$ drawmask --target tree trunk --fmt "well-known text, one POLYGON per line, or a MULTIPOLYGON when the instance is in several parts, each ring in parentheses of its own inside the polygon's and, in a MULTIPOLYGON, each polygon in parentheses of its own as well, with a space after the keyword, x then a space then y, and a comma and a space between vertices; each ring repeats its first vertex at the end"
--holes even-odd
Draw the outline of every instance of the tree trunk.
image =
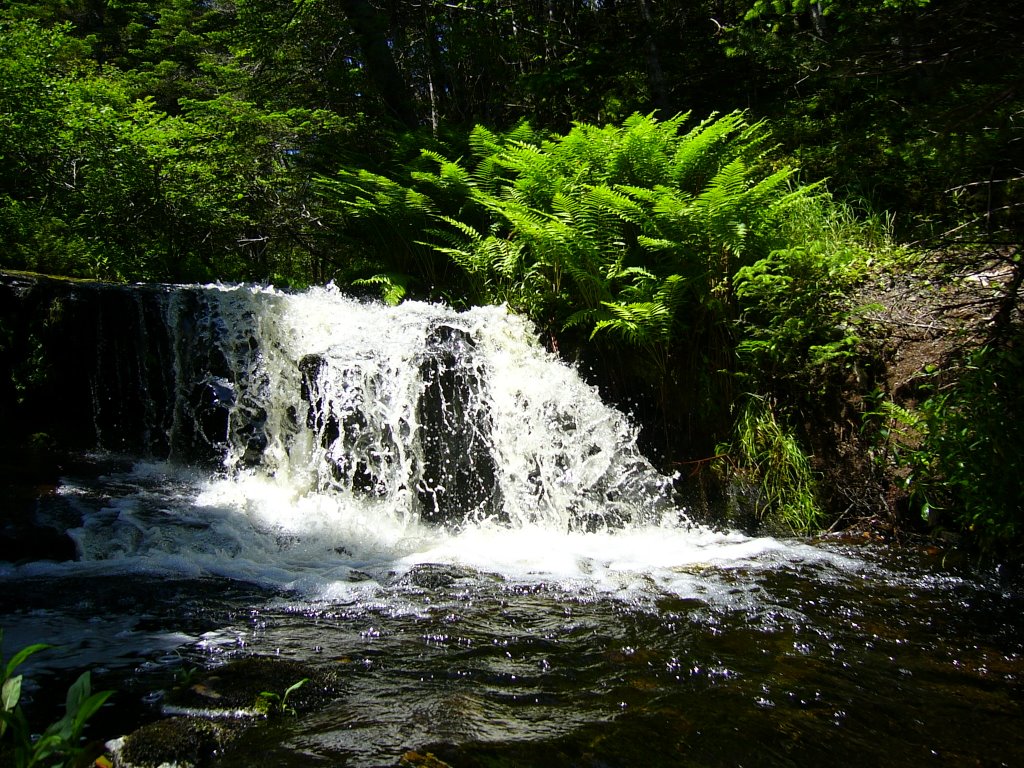
POLYGON ((369 76, 391 116, 407 127, 412 128, 417 126, 419 121, 408 84, 403 78, 396 64, 388 42, 388 29, 380 12, 367 0, 340 0, 340 4, 344 10, 358 38, 369 76))
POLYGON ((651 94, 651 99, 654 107, 664 109, 667 105, 668 97, 663 70, 660 63, 660 57, 654 38, 655 29, 649 5, 647 0, 638 0, 641 15, 643 23, 642 28, 644 38, 643 43, 651 94))

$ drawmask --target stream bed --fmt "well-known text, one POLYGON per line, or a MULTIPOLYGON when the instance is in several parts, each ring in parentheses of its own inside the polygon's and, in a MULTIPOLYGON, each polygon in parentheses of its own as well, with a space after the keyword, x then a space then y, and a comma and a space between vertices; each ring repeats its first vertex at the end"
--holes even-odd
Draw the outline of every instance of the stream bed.
POLYGON ((478 525, 450 531, 418 525, 373 529, 365 518, 327 509, 321 497, 319 522, 302 525, 289 513, 269 519, 284 501, 253 480, 210 480, 169 466, 97 458, 39 498, 42 518, 76 517, 84 523, 71 531, 91 560, 0 566, 0 625, 5 628, 4 656, 31 641, 56 645, 27 663, 29 713, 55 718, 62 691, 81 670, 92 669, 96 686, 117 692, 90 727, 93 737, 109 739, 166 716, 172 691, 240 659, 256 656, 301 662, 334 682, 316 706, 292 716, 257 721, 239 740, 204 763, 213 766, 395 766, 433 759, 452 766, 808 766, 828 762, 868 766, 1023 765, 1024 599, 994 574, 968 577, 944 567, 938 556, 874 544, 783 541, 667 523, 631 530, 580 532, 478 525))

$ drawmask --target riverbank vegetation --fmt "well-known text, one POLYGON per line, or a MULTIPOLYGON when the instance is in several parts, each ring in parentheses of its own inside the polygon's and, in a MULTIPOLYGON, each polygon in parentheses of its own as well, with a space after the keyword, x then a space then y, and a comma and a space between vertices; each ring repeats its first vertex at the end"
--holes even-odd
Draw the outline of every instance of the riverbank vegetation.
POLYGON ((1024 188, 1024 62, 1005 53, 1021 47, 1021 11, 984 0, 886 0, 882 2, 616 2, 289 0, 94 2, 14 0, 0 14, 0 268, 118 281, 249 280, 294 287, 331 281, 393 301, 502 302, 534 319, 545 341, 639 420, 646 451, 664 468, 680 471, 680 490, 695 504, 727 510, 731 522, 811 532, 872 521, 873 529, 940 531, 999 557, 1014 557, 1024 537, 1020 481, 1021 253, 1024 188))

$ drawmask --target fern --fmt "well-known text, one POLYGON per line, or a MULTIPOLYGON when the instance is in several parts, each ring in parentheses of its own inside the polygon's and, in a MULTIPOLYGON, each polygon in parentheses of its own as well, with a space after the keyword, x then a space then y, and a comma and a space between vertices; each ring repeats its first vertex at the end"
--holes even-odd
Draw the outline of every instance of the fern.
POLYGON ((376 287, 380 289, 382 301, 389 306, 397 306, 405 298, 409 284, 416 281, 411 276, 393 273, 382 273, 366 278, 353 280, 353 285, 359 286, 376 287))
POLYGON ((736 149, 729 147, 729 140, 741 132, 747 124, 741 112, 733 112, 723 116, 712 115, 689 132, 677 143, 672 161, 671 184, 676 188, 683 190, 696 190, 702 187, 721 165, 735 155, 736 149))

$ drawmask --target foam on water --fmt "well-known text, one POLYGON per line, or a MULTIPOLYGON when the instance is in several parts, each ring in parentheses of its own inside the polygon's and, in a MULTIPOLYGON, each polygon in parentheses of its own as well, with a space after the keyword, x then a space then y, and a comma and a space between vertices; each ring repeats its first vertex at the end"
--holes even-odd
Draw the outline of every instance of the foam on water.
POLYGON ((169 465, 140 464, 130 472, 105 478, 117 494, 81 507, 85 523, 72 532, 83 555, 80 563, 22 566, 21 575, 155 574, 178 578, 215 578, 250 583, 312 602, 366 603, 389 599, 396 610, 391 587, 420 565, 442 565, 469 572, 474 579, 543 587, 578 595, 600 595, 633 603, 652 602, 666 595, 737 607, 754 600, 730 575, 769 569, 813 566, 846 573, 864 564, 821 547, 695 526, 680 515, 648 524, 587 532, 534 523, 515 526, 493 520, 473 521, 457 527, 434 526, 386 509, 379 500, 354 499, 338 493, 300 492, 288 484, 254 471, 205 480, 169 465))
POLYGON ((61 491, 82 520, 71 532, 81 554, 78 564, 22 566, 12 572, 137 572, 223 578, 293 591, 310 599, 365 600, 417 565, 444 564, 521 582, 636 599, 638 595, 714 593, 716 573, 816 562, 843 569, 853 564, 817 548, 698 527, 672 501, 672 478, 657 473, 637 449, 635 429, 570 368, 540 347, 529 324, 498 306, 459 312, 436 305, 409 303, 396 308, 354 301, 330 286, 298 294, 237 286, 213 286, 166 294, 165 314, 173 357, 175 404, 166 444, 174 447, 170 461, 143 461, 84 486, 66 479, 61 491), (203 443, 216 459, 213 465, 191 461, 188 451, 203 443))

